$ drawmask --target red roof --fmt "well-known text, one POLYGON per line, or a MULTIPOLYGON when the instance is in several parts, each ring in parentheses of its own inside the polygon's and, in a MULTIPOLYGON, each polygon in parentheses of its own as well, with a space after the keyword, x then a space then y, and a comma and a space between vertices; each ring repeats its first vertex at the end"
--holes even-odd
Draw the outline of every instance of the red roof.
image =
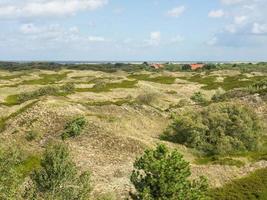
POLYGON ((150 66, 156 69, 159 69, 164 67, 164 65, 160 64, 151 64, 150 66))
POLYGON ((195 69, 201 68, 205 65, 203 64, 190 64, 192 70, 197 70, 195 69))

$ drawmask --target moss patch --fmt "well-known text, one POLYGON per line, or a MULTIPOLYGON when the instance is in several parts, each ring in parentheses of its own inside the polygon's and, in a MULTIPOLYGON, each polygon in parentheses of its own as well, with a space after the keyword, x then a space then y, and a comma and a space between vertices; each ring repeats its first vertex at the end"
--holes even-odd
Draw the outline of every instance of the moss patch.
POLYGON ((146 74, 132 74, 128 76, 128 78, 133 79, 152 82, 163 84, 174 84, 176 79, 175 77, 168 76, 164 76, 150 77, 150 75, 146 74))
POLYGON ((260 76, 248 77, 243 74, 236 76, 228 76, 223 78, 225 79, 221 82, 216 82, 217 76, 203 76, 199 74, 191 77, 178 77, 181 79, 196 83, 203 84, 202 89, 208 90, 212 90, 217 89, 221 87, 223 89, 227 91, 236 88, 242 88, 247 87, 251 85, 256 81, 259 81, 264 79, 265 78, 264 76, 260 76))
POLYGON ((78 88, 77 87, 76 92, 93 92, 97 93, 106 92, 112 91, 113 89, 122 88, 135 88, 138 81, 131 81, 125 80, 121 82, 111 83, 102 83, 96 84, 91 88, 78 88))

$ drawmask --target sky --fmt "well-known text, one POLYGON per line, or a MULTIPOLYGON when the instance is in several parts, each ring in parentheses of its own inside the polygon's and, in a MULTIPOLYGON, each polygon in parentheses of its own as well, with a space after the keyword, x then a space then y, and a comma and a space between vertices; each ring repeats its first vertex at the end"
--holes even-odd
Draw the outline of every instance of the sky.
POLYGON ((0 0, 0 60, 23 60, 56 61, 60 60, 71 61, 179 61, 267 61, 267 0, 0 0))

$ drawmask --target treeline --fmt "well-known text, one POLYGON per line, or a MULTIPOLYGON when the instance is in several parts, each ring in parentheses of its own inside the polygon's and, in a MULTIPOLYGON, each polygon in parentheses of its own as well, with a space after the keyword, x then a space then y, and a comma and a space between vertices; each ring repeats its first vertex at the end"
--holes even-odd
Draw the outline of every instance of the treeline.
MULTIPOLYGON (((115 72, 119 70, 129 72, 133 72, 142 70, 151 71, 160 71, 164 70, 171 71, 192 71, 190 64, 179 64, 165 63, 163 68, 159 69, 154 69, 152 66, 151 68, 147 62, 145 62, 142 64, 118 63, 112 64, 114 63, 98 64, 63 64, 52 62, 27 62, 23 63, 15 62, 0 62, 0 69, 5 70, 14 71, 29 70, 36 69, 51 70, 55 71, 63 69, 90 70, 96 71, 111 72, 115 72)), ((253 70, 267 72, 267 62, 260 62, 255 64, 251 63, 222 63, 218 64, 208 63, 198 63, 200 64, 204 64, 204 66, 198 69, 193 71, 205 71, 227 69, 237 69, 246 72, 255 71, 253 70)))

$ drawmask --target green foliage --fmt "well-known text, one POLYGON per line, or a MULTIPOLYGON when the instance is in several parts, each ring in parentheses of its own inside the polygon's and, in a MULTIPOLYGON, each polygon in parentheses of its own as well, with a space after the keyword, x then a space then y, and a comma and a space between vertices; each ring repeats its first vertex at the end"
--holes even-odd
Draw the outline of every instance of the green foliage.
POLYGON ((128 78, 137 80, 153 82, 163 84, 174 84, 174 83, 176 79, 175 77, 167 76, 162 76, 150 77, 150 75, 148 74, 132 74, 128 76, 128 78))
POLYGON ((210 191, 210 195, 213 200, 266 200, 267 198, 267 168, 265 168, 256 171, 246 177, 232 181, 231 183, 227 184, 221 188, 217 188, 210 191))
POLYGON ((47 147, 43 156, 41 160, 41 165, 39 170, 35 170, 31 177, 31 181, 25 191, 24 198, 27 199, 32 199, 71 200, 88 200, 91 189, 90 182, 90 175, 87 171, 79 175, 77 169, 75 165, 72 161, 70 156, 69 151, 67 146, 63 144, 54 144, 47 147))
POLYGON ((13 149, 9 148, 11 149, 1 149, 0 156, 0 199, 4 200, 15 199, 18 193, 18 188, 20 183, 20 177, 16 170, 16 166, 22 161, 22 157, 20 152, 16 149, 17 148, 13 149))
POLYGON ((217 66, 215 64, 209 63, 210 64, 205 64, 202 69, 203 70, 212 70, 216 69, 217 66))
POLYGON ((4 104, 10 106, 20 104, 30 100, 35 99, 39 97, 48 95, 57 96, 64 96, 73 92, 74 92, 75 89, 73 84, 71 83, 66 83, 66 84, 60 87, 54 86, 47 86, 40 88, 37 90, 30 92, 26 92, 14 95, 12 95, 8 96, 5 100, 7 102, 4 104))
POLYGON ((190 71, 191 69, 191 65, 187 64, 182 65, 182 69, 181 67, 182 71, 190 71))
POLYGON ((137 193, 132 195, 135 199, 146 200, 185 200, 183 199, 197 200, 206 199, 205 197, 208 186, 205 178, 202 177, 198 180, 188 180, 191 173, 190 170, 189 163, 184 160, 181 154, 180 154, 175 150, 170 152, 165 145, 158 145, 155 150, 146 150, 143 155, 143 156, 136 160, 134 164, 134 169, 131 176, 131 181, 135 187, 137 193))
POLYGON ((96 92, 94 93, 109 92, 113 90, 113 89, 122 88, 135 88, 138 81, 131 81, 125 80, 121 82, 107 83, 102 83, 104 82, 97 83, 91 88, 78 88, 77 87, 76 92, 96 92))
POLYGON ((234 159, 230 157, 224 157, 226 158, 222 157, 223 158, 216 156, 213 156, 209 157, 205 157, 199 158, 195 161, 197 165, 198 164, 203 165, 210 164, 219 165, 223 165, 234 166, 241 167, 245 165, 245 163, 240 160, 234 159))
POLYGON ((39 160, 37 156, 26 156, 24 152, 22 150, 13 146, 11 147, 0 148, 0 199, 3 200, 9 200, 18 199, 21 194, 21 188, 20 190, 21 185, 25 179, 26 175, 27 177, 31 171, 39 166, 39 160))
POLYGON ((39 137, 39 133, 36 131, 31 130, 31 131, 26 132, 25 140, 26 139, 28 141, 32 141, 38 138, 39 137))
POLYGON ((61 136, 63 140, 71 137, 76 137, 80 135, 86 124, 86 119, 84 117, 81 117, 77 118, 67 123, 65 127, 64 131, 61 135, 61 136))
POLYGON ((41 79, 26 80, 19 84, 22 85, 43 85, 54 84, 66 78, 68 73, 70 72, 64 72, 66 73, 58 74, 60 73, 52 74, 40 74, 41 79))
POLYGON ((199 91, 200 92, 196 92, 191 96, 191 100, 198 104, 203 105, 204 105, 208 104, 208 100, 204 97, 203 93, 199 91))
POLYGON ((260 121, 256 114, 246 106, 233 103, 220 103, 216 104, 212 104, 198 112, 189 112, 179 116, 176 116, 173 122, 163 136, 163 138, 182 144, 184 144, 189 147, 194 148, 208 155, 223 155, 231 153, 243 152, 256 150, 259 148, 262 128, 260 121))
POLYGON ((192 82, 203 84, 202 89, 208 90, 212 90, 221 88, 226 91, 228 91, 237 88, 245 88, 251 85, 256 81, 259 81, 264 79, 264 76, 260 76, 248 77, 246 75, 242 74, 235 76, 227 76, 223 78, 225 79, 221 82, 216 81, 217 76, 212 75, 208 76, 204 76, 200 74, 198 74, 191 77, 180 77, 178 78, 183 79, 192 82))

